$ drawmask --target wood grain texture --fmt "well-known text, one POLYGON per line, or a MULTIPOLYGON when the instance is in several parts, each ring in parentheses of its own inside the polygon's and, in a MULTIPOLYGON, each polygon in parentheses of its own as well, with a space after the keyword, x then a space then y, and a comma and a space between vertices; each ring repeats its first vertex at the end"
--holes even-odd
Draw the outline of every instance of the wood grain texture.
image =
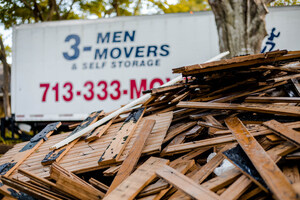
POLYGON ((117 187, 109 194, 103 199, 108 200, 112 200, 121 199, 123 200, 134 199, 137 194, 148 184, 153 180, 156 176, 155 172, 164 165, 169 163, 169 161, 165 159, 151 157, 143 164, 117 187))
POLYGON ((108 194, 113 190, 125 179, 131 174, 139 159, 141 155, 145 142, 152 130, 156 121, 154 120, 145 120, 145 122, 142 127, 142 130, 139 132, 137 137, 128 155, 124 161, 123 162, 118 172, 110 186, 108 192, 107 190, 107 194, 108 194))
POLYGON ((193 102, 186 101, 182 102, 178 102, 177 107, 188 108, 208 109, 237 110, 242 110, 256 112, 266 113, 273 114, 277 114, 289 116, 294 116, 299 117, 300 115, 300 107, 294 106, 286 106, 267 104, 254 104, 246 103, 242 104, 226 103, 213 103, 197 102, 193 102))
POLYGON ((156 171, 156 174, 171 184, 178 189, 182 191, 192 197, 199 200, 201 199, 212 200, 220 199, 219 196, 209 190, 208 190, 201 186, 191 179, 185 176, 179 172, 172 168, 166 165, 156 171))
POLYGON ((279 199, 298 199, 296 193, 287 179, 278 167, 270 157, 259 144, 242 123, 236 116, 231 118, 227 118, 225 121, 226 124, 236 138, 240 145, 243 149, 251 161, 266 183, 275 196, 279 199))
POLYGON ((252 182, 247 176, 243 175, 240 177, 231 185, 220 195, 220 198, 226 200, 235 200, 239 198, 251 185, 252 182))
POLYGON ((184 131, 185 131, 191 128, 197 124, 197 122, 192 122, 194 121, 186 123, 181 126, 178 127, 167 133, 166 137, 163 141, 163 143, 164 143, 170 140, 176 136, 184 131))
POLYGON ((104 165, 112 163, 115 163, 120 157, 127 144, 132 136, 134 132, 144 113, 144 108, 141 108, 137 110, 133 110, 130 114, 126 119, 119 130, 116 135, 111 141, 108 145, 106 149, 101 156, 98 162, 99 165, 104 165))
POLYGON ((284 138, 298 146, 300 146, 300 132, 294 130, 275 120, 269 120, 271 121, 264 122, 263 125, 264 125, 270 129, 276 134, 279 136, 284 138))
MULTIPOLYGON (((186 152, 191 150, 192 149, 207 147, 211 147, 217 145, 228 143, 231 143, 236 141, 235 137, 232 135, 224 135, 226 136, 221 136, 213 138, 205 139, 197 141, 189 142, 186 143, 169 146, 163 150, 161 154, 164 155, 169 155, 186 152)), ((273 133, 274 132, 265 127, 261 126, 250 131, 253 136, 258 136, 265 135, 273 133)), ((285 125, 291 128, 300 128, 300 123, 298 122, 293 122, 291 123, 285 123, 285 125)))
MULTIPOLYGON (((189 178, 193 179, 192 180, 199 184, 200 184, 212 173, 214 169, 220 165, 224 159, 223 152, 235 146, 234 144, 229 144, 224 147, 208 162, 203 166, 202 166, 200 170, 199 170, 189 178)), ((184 199, 188 200, 189 198, 189 197, 180 191, 175 192, 170 198, 170 200, 174 200, 179 199, 183 200, 184 199)))

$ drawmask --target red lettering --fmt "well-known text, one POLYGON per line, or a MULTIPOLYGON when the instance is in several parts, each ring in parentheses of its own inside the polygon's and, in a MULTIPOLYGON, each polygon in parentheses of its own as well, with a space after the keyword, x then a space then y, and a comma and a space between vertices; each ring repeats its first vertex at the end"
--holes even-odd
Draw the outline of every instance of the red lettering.
POLYGON ((155 78, 151 81, 150 85, 150 89, 154 88, 154 84, 157 83, 159 83, 159 87, 161 85, 163 85, 163 81, 159 78, 155 78))
POLYGON ((132 79, 131 81, 130 79, 130 99, 134 99, 134 93, 138 99, 141 95, 142 91, 147 89, 147 81, 146 79, 142 79, 141 82, 140 86, 141 87, 137 88, 136 80, 132 79))
POLYGON ((41 83, 40 86, 40 88, 44 88, 43 87, 45 88, 42 98, 42 102, 45 102, 46 101, 46 97, 48 89, 49 89, 50 85, 49 83, 41 83))

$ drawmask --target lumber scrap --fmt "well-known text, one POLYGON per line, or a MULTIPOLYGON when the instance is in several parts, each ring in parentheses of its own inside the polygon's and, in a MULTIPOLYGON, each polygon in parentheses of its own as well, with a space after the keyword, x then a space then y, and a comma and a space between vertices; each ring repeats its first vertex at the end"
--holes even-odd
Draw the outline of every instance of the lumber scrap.
MULTIPOLYGON (((219 166, 224 159, 223 152, 235 146, 235 144, 229 144, 224 147, 208 162, 203 166, 202 165, 201 169, 191 176, 190 178, 197 183, 200 184, 212 173, 215 168, 219 166)), ((170 200, 181 199, 188 199, 188 198, 185 194, 180 191, 175 192, 170 198, 170 200)))
POLYGON ((164 165, 169 163, 169 161, 165 159, 151 157, 143 164, 133 173, 104 198, 105 200, 112 199, 112 200, 119 199, 134 199, 135 196, 149 183, 156 177, 155 172, 164 165))
MULTIPOLYGON (((43 166, 44 165, 49 165, 53 163, 54 162, 59 162, 68 151, 77 143, 80 138, 77 138, 77 139, 73 141, 66 146, 61 148, 50 151, 44 158, 41 162, 43 166)), ((67 138, 73 135, 77 132, 85 128, 96 121, 97 121, 98 117, 102 115, 103 115, 104 112, 102 110, 100 111, 94 112, 89 115, 84 121, 80 123, 80 125, 75 128, 67 137, 67 138)))
POLYGON ((104 165, 112 163, 115 163, 120 157, 125 147, 129 141, 133 134, 139 122, 143 115, 145 110, 144 108, 140 108, 140 109, 133 110, 130 114, 126 119, 119 130, 116 135, 112 140, 111 142, 101 156, 98 162, 99 165, 104 165))
POLYGON ((184 75, 192 75, 194 74, 207 72, 221 70, 230 69, 232 68, 245 66, 249 67, 255 64, 262 64, 272 62, 279 58, 278 57, 288 53, 285 49, 281 51, 276 51, 265 53, 253 55, 246 56, 242 56, 234 58, 217 61, 212 62, 208 63, 188 66, 173 69, 173 73, 181 73, 184 75))
MULTIPOLYGON (((157 194, 155 195, 153 195, 153 199, 158 199, 168 192, 172 187, 173 186, 169 186, 169 184, 165 181, 163 179, 159 179, 159 180, 152 184, 146 187, 139 193, 138 197, 148 196, 153 194, 157 194)), ((195 161, 193 160, 185 160, 187 161, 179 162, 177 163, 172 161, 170 164, 170 167, 174 168, 174 169, 183 174, 185 174, 195 163, 195 161)))
POLYGON ((283 138, 286 139, 291 142, 298 146, 300 146, 300 132, 294 130, 275 120, 269 120, 271 121, 264 122, 263 125, 264 125, 270 129, 274 131, 274 133, 283 138))
MULTIPOLYGON (((22 148, 11 157, 9 161, 1 165, 0 166, 0 175, 8 177, 12 174, 14 170, 22 164, 35 150, 39 148, 39 146, 43 144, 51 135, 61 124, 61 122, 55 122, 57 123, 52 123, 47 125, 45 128, 32 138, 31 138, 29 142, 25 144, 22 148)), ((0 183, 0 193, 7 196, 12 196, 11 188, 8 187, 0 183)))
POLYGON ((299 117, 300 115, 300 107, 294 106, 267 105, 263 104, 254 104, 246 103, 242 104, 220 103, 214 103, 194 102, 190 102, 187 101, 183 102, 179 102, 176 107, 183 108, 211 109, 234 110, 241 110, 248 111, 265 113, 276 114, 282 115, 299 117))
POLYGON ((181 126, 177 127, 171 131, 167 133, 166 137, 163 141, 163 143, 166 143, 167 142, 176 136, 184 131, 185 131, 191 128, 197 124, 198 123, 193 121, 191 122, 186 123, 181 126))
POLYGON ((106 185, 93 178, 90 178, 89 181, 90 184, 96 188, 102 190, 106 193, 108 191, 109 187, 106 185))
POLYGON ((268 186, 275 196, 279 199, 298 199, 297 195, 293 188, 287 179, 281 171, 255 139, 248 131, 244 125, 240 121, 237 117, 233 117, 225 120, 225 123, 235 136, 237 140, 249 158, 264 180, 268 186))
POLYGON ((164 165, 164 166, 156 171, 156 174, 174 186, 178 189, 184 192, 190 196, 196 199, 202 199, 213 200, 220 199, 219 196, 212 192, 199 185, 191 179, 185 176, 179 172, 170 167, 166 165, 164 165))
MULTIPOLYGON (((57 197, 57 196, 44 191, 43 190, 42 188, 34 187, 34 186, 27 183, 16 180, 12 180, 11 178, 5 177, 1 177, 2 182, 6 183, 5 184, 22 191, 29 195, 38 199, 45 200, 59 200, 63 198, 57 197)), ((23 198, 26 196, 18 196, 18 198, 23 198)), ((64 199, 66 199, 65 197, 64 199)))
POLYGON ((225 172, 220 175, 205 182, 201 184, 203 187, 208 189, 214 192, 216 192, 221 189, 225 187, 234 182, 237 178, 241 176, 242 173, 237 169, 235 168, 230 170, 226 172, 225 172))
POLYGON ((252 96, 245 98, 245 102, 250 103, 300 103, 300 97, 257 97, 255 96, 251 97, 252 96))
POLYGON ((108 194, 113 190, 125 179, 130 175, 137 163, 141 155, 145 142, 152 130, 156 121, 154 120, 145 120, 145 122, 142 127, 141 131, 139 132, 137 137, 128 155, 122 164, 118 171, 118 172, 110 186, 109 189, 106 194, 108 194))
POLYGON ((291 183, 295 183, 300 182, 300 176, 298 166, 295 164, 291 164, 289 165, 283 166, 283 171, 284 175, 288 178, 291 183))
POLYGON ((252 181, 246 176, 244 175, 240 177, 231 185, 220 195, 220 198, 226 200, 235 200, 239 198, 251 185, 252 181))
POLYGON ((85 140, 86 142, 90 142, 100 138, 104 133, 105 135, 105 133, 112 124, 116 118, 116 117, 114 118, 100 126, 94 130, 89 134, 86 136, 85 140))
POLYGON ((103 193, 92 186, 78 177, 72 173, 67 171, 59 166, 55 163, 54 162, 51 166, 51 178, 53 178, 56 182, 57 187, 66 192, 76 196, 77 197, 81 199, 99 199, 104 197, 104 193, 103 193))

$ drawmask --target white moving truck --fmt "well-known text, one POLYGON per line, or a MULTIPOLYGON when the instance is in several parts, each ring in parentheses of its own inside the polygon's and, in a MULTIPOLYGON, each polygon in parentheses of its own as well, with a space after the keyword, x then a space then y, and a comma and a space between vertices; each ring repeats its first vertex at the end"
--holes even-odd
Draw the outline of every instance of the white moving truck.
MULTIPOLYGON (((219 54, 217 33, 213 12, 201 12, 192 14, 188 13, 130 17, 122 17, 94 20, 81 20, 50 22, 17 26, 13 31, 13 53, 11 94, 12 102, 12 111, 15 115, 16 121, 31 121, 82 120, 92 111, 104 109, 106 111, 110 111, 140 96, 142 91, 160 85, 177 76, 172 73, 172 68, 199 63, 219 54)), ((299 34, 300 30, 300 6, 286 7, 270 8, 266 19, 267 29, 270 34, 264 41, 262 48, 266 51, 278 49, 299 50, 300 46, 299 34)))

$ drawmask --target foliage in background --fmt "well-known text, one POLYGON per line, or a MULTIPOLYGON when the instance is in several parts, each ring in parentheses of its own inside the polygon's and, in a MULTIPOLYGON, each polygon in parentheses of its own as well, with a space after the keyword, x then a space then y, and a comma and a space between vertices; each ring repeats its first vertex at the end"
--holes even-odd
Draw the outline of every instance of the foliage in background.
POLYGON ((15 24, 32 23, 48 21, 74 19, 79 19, 80 15, 74 12, 74 8, 79 6, 80 0, 58 0, 60 1, 52 0, 39 0, 41 1, 33 0, 0 0, 0 20, 5 26, 5 28, 8 28, 15 24))
POLYGON ((207 0, 180 0, 176 2, 178 3, 173 4, 169 4, 168 1, 164 0, 163 1, 157 0, 149 0, 148 8, 154 6, 157 10, 158 13, 170 13, 189 12, 196 12, 206 10, 210 10, 210 7, 207 0))
POLYGON ((277 0, 275 1, 271 3, 270 2, 270 6, 289 6, 296 5, 300 5, 300 0, 277 0))
POLYGON ((85 13, 87 17, 89 15, 94 15, 98 17, 99 18, 105 17, 122 16, 128 16, 139 15, 142 4, 142 0, 82 0, 80 4, 81 11, 85 13))

